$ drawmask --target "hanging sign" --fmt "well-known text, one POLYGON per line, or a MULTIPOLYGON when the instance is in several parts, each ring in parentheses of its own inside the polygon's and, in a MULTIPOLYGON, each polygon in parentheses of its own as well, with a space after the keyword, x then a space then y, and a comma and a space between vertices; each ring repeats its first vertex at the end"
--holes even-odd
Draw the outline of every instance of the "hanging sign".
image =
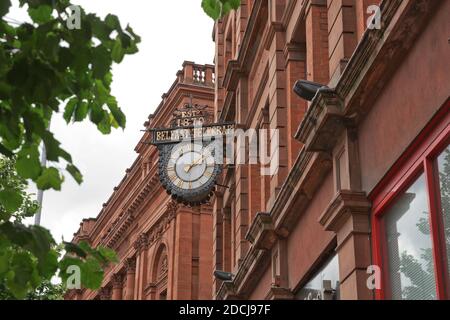
POLYGON ((216 138, 234 134, 234 123, 210 124, 212 117, 205 106, 193 105, 191 103, 174 112, 170 127, 166 128, 151 129, 152 139, 152 144, 157 146, 159 150, 159 175, 161 183, 167 191, 176 201, 192 206, 197 206, 208 202, 216 185, 218 178, 222 171, 223 153, 223 140, 216 138))

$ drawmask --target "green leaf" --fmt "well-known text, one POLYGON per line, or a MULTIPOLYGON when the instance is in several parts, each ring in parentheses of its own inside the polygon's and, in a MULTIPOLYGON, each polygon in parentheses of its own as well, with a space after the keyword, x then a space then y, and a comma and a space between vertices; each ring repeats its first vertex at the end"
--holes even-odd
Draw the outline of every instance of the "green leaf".
POLYGON ((12 254, 11 250, 7 250, 9 251, 0 252, 0 278, 3 278, 3 275, 8 272, 8 271, 10 268, 10 261, 12 254))
POLYGON ((71 164, 70 164, 68 165, 67 165, 66 169, 71 175, 78 184, 81 184, 83 181, 83 177, 81 173, 78 168, 71 164))
POLYGON ((117 63, 121 63, 123 60, 125 53, 122 46, 122 42, 120 38, 118 37, 115 42, 113 48, 112 53, 112 57, 113 61, 117 63))
POLYGON ((29 283, 32 277, 34 266, 33 262, 29 254, 25 252, 16 252, 13 257, 11 263, 11 269, 7 278, 6 284, 8 288, 16 298, 20 299, 24 299, 30 288, 30 284, 29 283))
POLYGON ((73 162, 71 156, 67 152, 60 148, 61 143, 57 140, 55 139, 53 134, 51 132, 47 131, 42 135, 48 162, 49 161, 51 161, 58 162, 60 157, 64 159, 69 162, 73 162))
POLYGON ((0 143, 0 153, 6 156, 7 157, 12 157, 14 154, 7 148, 0 143))
POLYGON ((59 191, 61 190, 61 186, 63 181, 63 179, 56 168, 50 167, 52 168, 45 168, 43 172, 36 182, 39 189, 42 190, 46 190, 53 189, 59 191))
POLYGON ((100 106, 107 102, 108 99, 110 95, 109 91, 104 85, 102 81, 97 79, 96 81, 95 79, 95 87, 97 102, 100 106))
POLYGON ((84 120, 87 116, 89 110, 89 106, 87 102, 86 101, 82 101, 78 103, 75 112, 75 116, 74 120, 77 122, 80 122, 84 120))
POLYGON ((74 254, 79 257, 82 258, 86 258, 87 256, 86 252, 78 245, 77 244, 65 242, 64 245, 65 251, 70 254, 74 254))
POLYGON ((98 125, 103 119, 103 118, 108 116, 107 112, 104 110, 102 106, 101 106, 97 103, 93 103, 91 107, 90 114, 90 119, 94 124, 98 125))
POLYGON ((53 9, 51 6, 47 5, 41 5, 36 8, 31 8, 31 6, 28 10, 28 12, 30 16, 34 22, 40 24, 44 24, 52 20, 53 19, 52 15, 53 9))
POLYGON ((107 261, 114 263, 118 263, 119 261, 117 255, 117 253, 113 250, 109 248, 101 247, 100 248, 99 246, 98 251, 107 261))
POLYGON ((103 79, 109 71, 112 63, 112 60, 111 55, 108 51, 104 46, 97 46, 97 47, 93 49, 93 58, 92 65, 94 78, 99 79, 103 79))
POLYGON ((215 20, 217 20, 228 14, 231 10, 236 9, 238 9, 241 4, 241 0, 202 0, 202 7, 206 14, 215 20))
POLYGON ((16 163, 16 169, 18 174, 25 179, 31 179, 35 180, 39 176, 41 172, 41 166, 39 156, 39 152, 37 146, 31 145, 32 146, 25 147, 19 152, 18 157, 16 163))
POLYGON ((2 0, 0 3, 0 17, 2 17, 8 13, 10 8, 11 4, 10 0, 2 0))
POLYGON ((29 245, 32 240, 32 236, 31 232, 29 228, 21 224, 8 222, 4 222, 6 223, 0 224, 0 233, 6 237, 11 243, 20 247, 24 247, 29 245))
POLYGON ((111 28, 100 19, 96 16, 92 14, 90 14, 86 16, 86 20, 90 21, 93 34, 93 35, 101 41, 106 41, 110 40, 109 36, 112 32, 112 28, 111 28))
POLYGON ((122 30, 121 27, 120 22, 117 16, 116 15, 108 14, 105 19, 105 23, 108 27, 117 31, 121 31, 122 30))
POLYGON ((97 126, 98 129, 101 133, 106 135, 111 133, 111 120, 110 122, 109 114, 106 114, 106 115, 102 120, 97 126))
POLYGON ((116 120, 120 127, 124 129, 126 126, 126 117, 125 115, 118 106, 117 102, 115 98, 111 97, 108 101, 107 104, 115 120, 116 120))
POLYGON ((81 267, 81 281, 84 286, 90 289, 95 290, 99 289, 102 283, 104 274, 102 267, 98 260, 90 256, 86 261, 81 267))
POLYGON ((70 122, 74 114, 76 107, 78 104, 78 98, 76 97, 72 97, 74 98, 70 99, 65 108, 65 111, 63 115, 64 120, 68 123, 70 122))
POLYGON ((202 0, 202 7, 206 14, 215 20, 219 19, 221 17, 222 5, 220 1, 218 0, 202 0))
POLYGON ((226 1, 229 5, 231 8, 235 10, 239 8, 241 4, 241 0, 226 0, 226 1))
POLYGON ((0 203, 3 207, 8 213, 13 213, 18 210, 21 206, 23 201, 23 198, 20 192, 20 191, 12 189, 8 189, 0 191, 0 203))
POLYGON ((50 250, 47 254, 43 259, 39 261, 38 267, 40 275, 46 279, 50 279, 56 272, 58 268, 58 263, 59 253, 54 250, 50 250))

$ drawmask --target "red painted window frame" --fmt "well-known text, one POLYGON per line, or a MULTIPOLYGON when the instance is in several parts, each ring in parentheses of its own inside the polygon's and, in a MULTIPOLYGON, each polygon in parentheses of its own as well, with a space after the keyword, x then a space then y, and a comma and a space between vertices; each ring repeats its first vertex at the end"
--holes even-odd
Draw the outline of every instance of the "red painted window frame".
POLYGON ((383 216, 401 193, 409 188, 421 174, 425 175, 428 192, 428 202, 430 214, 430 225, 432 237, 433 253, 435 264, 436 291, 438 300, 450 299, 449 291, 450 287, 447 264, 447 259, 443 258, 446 254, 442 216, 442 208, 440 208, 440 200, 439 183, 437 171, 437 158, 450 143, 450 100, 449 98, 429 123, 370 194, 369 198, 373 204, 371 220, 372 226, 372 257, 375 265, 380 266, 382 274, 381 288, 376 290, 375 298, 379 300, 390 299, 389 275, 386 261, 388 261, 387 252, 387 242, 384 235, 383 216))

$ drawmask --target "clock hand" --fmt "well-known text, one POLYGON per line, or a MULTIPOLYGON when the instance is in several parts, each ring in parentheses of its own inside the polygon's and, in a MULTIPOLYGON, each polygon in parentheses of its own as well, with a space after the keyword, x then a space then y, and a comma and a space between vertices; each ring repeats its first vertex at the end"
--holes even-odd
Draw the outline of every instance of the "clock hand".
POLYGON ((195 161, 191 164, 187 165, 186 165, 184 169, 187 174, 193 167, 194 167, 200 164, 204 160, 205 156, 206 155, 202 154, 201 157, 200 157, 195 161))

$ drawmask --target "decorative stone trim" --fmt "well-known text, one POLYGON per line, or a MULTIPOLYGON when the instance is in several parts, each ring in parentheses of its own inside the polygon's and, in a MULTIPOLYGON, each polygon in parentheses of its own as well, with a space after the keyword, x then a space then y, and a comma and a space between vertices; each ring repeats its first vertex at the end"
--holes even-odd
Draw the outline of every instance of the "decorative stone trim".
POLYGON ((111 300, 112 294, 111 288, 107 287, 102 287, 99 292, 99 296, 100 300, 111 300))
POLYGON ((286 288, 272 286, 267 294, 265 299, 268 300, 292 300, 294 299, 294 295, 293 294, 290 290, 286 288))
POLYGON ((157 285, 154 283, 150 283, 145 287, 144 291, 145 295, 155 294, 156 293, 157 285))
POLYGON ((235 287, 232 281, 224 281, 221 286, 217 294, 216 300, 241 300, 239 296, 235 294, 235 287))
POLYGON ((112 281, 113 289, 121 289, 123 286, 124 277, 123 274, 119 273, 118 274, 114 274, 112 277, 112 281))
POLYGON ((149 239, 147 234, 143 233, 144 234, 139 235, 138 239, 134 242, 134 247, 137 252, 141 252, 148 249, 149 245, 149 239))
POLYGON ((127 258, 125 261, 125 268, 128 274, 129 273, 135 273, 136 269, 136 258, 134 257, 130 258, 127 258))
POLYGON ((338 231, 349 217, 354 214, 369 215, 371 206, 371 204, 364 192, 358 192, 354 191, 342 190, 337 194, 328 207, 319 219, 320 224, 328 231, 338 231))
POLYGON ((343 101, 333 90, 329 89, 319 91, 318 95, 314 100, 299 128, 295 136, 295 138, 305 144, 306 151, 316 152, 321 151, 326 152, 330 152, 337 142, 340 134, 344 131, 346 121, 342 113, 343 107, 343 101))
POLYGON ((269 213, 257 213, 253 222, 246 236, 246 240, 253 244, 256 249, 268 250, 272 247, 275 242, 277 238, 272 222, 272 219, 269 213))

